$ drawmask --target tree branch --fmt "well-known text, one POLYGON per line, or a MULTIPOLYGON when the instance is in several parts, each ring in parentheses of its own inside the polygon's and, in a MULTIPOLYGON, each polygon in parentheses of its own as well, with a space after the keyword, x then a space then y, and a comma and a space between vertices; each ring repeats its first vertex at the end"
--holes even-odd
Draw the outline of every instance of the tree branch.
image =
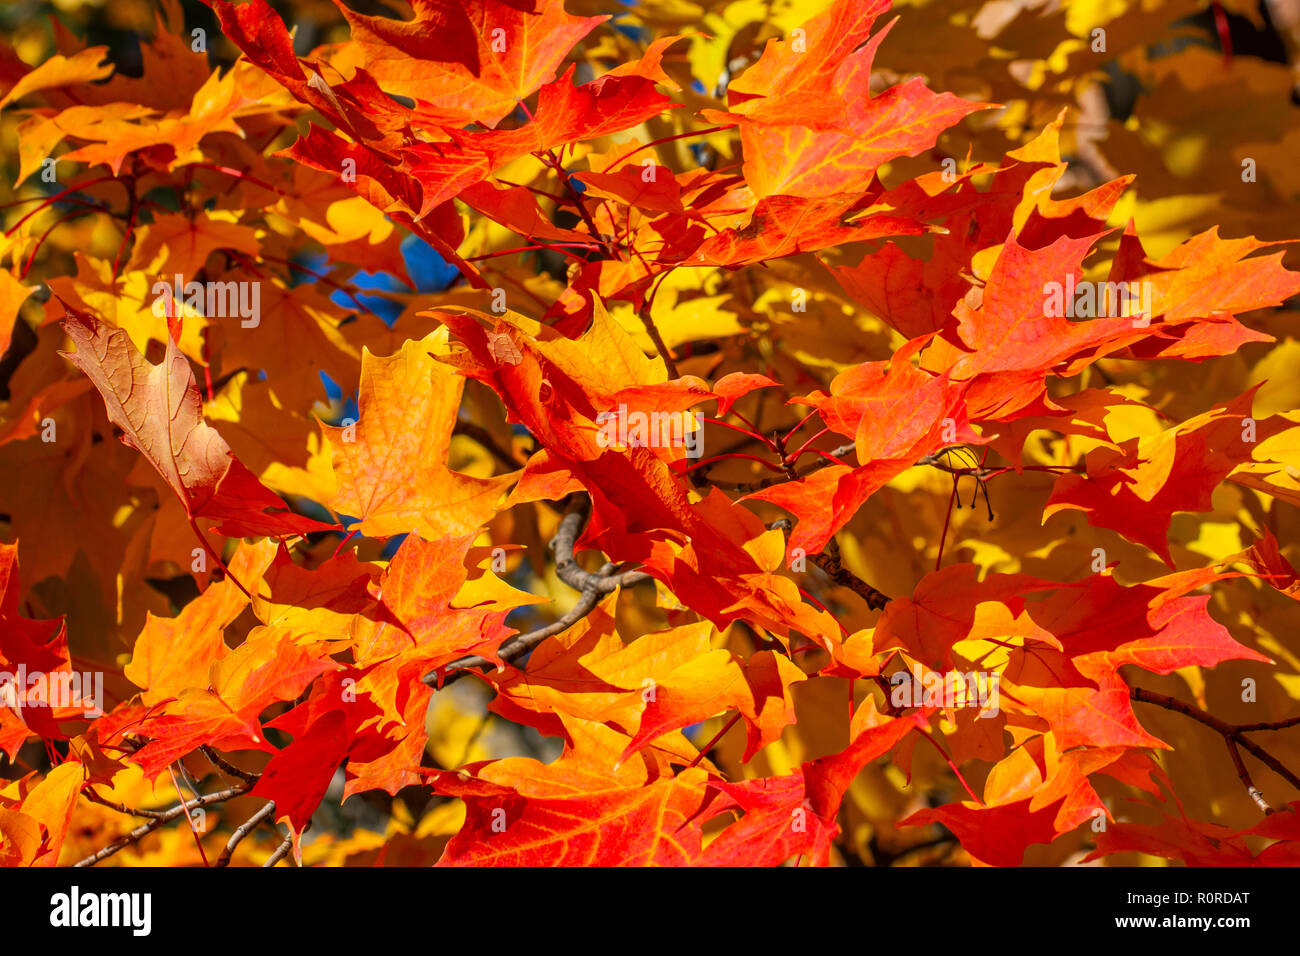
POLYGON ((680 373, 676 365, 674 356, 665 343, 650 313, 649 305, 647 304, 640 309, 638 313, 643 325, 656 348, 660 357, 664 362, 670 379, 680 379, 680 373))
POLYGON ((826 552, 811 557, 814 563, 836 583, 849 588, 861 596, 872 610, 882 610, 891 598, 862 579, 842 565, 838 547, 832 538, 827 544, 826 552))
MULTIPOLYGON (((525 655, 548 637, 562 632, 593 611, 604 596, 622 587, 630 586, 652 579, 649 574, 639 571, 630 571, 614 574, 614 565, 606 563, 598 573, 587 572, 578 565, 574 556, 575 544, 590 514, 591 502, 586 493, 575 497, 563 517, 549 546, 556 556, 556 572, 562 581, 580 592, 578 600, 570 610, 554 622, 532 631, 514 636, 503 643, 496 653, 502 662, 510 663, 525 655)), ((495 662, 481 656, 471 655, 451 662, 424 675, 423 682, 438 689, 467 675, 471 669, 495 666, 495 662)))
POLYGON ((612 568, 608 565, 599 572, 593 573, 584 570, 577 564, 574 553, 576 541, 586 524, 590 514, 591 506, 590 498, 584 494, 576 497, 563 517, 549 546, 551 551, 556 555, 556 573, 564 583, 582 592, 593 591, 601 595, 610 593, 622 586, 629 586, 651 578, 647 573, 634 571, 616 575, 611 574, 612 568))
POLYGON ((99 795, 92 787, 88 787, 81 792, 90 801, 127 815, 137 816, 152 819, 156 819, 166 817, 168 811, 162 811, 139 809, 134 809, 120 803, 108 800, 99 795))
POLYGON ((273 867, 289 853, 292 846, 293 839, 292 835, 284 839, 263 865, 264 868, 269 867, 273 867))
POLYGON ((1267 802, 1260 791, 1256 788, 1242 759, 1236 741, 1230 737, 1225 739, 1228 750, 1239 778, 1247 789, 1248 793, 1265 814, 1273 813, 1273 809, 1267 802))
MULTIPOLYGON (((864 598, 870 609, 881 610, 892 598, 877 589, 847 569, 842 564, 838 546, 833 538, 828 541, 825 553, 809 556, 814 563, 836 583, 849 588, 864 598)), ((792 527, 790 519, 782 518, 766 526, 770 529, 778 528, 788 533, 792 527)))
POLYGON ((275 801, 268 801, 265 805, 245 821, 241 826, 236 829, 215 863, 216 867, 227 867, 238 845, 262 822, 275 811, 275 801))
POLYGON ((1252 799, 1267 813, 1275 812, 1253 783, 1237 748, 1245 749, 1293 786, 1300 790, 1300 778, 1264 749, 1243 735, 1247 732, 1282 729, 1300 723, 1300 718, 1284 721, 1236 725, 1228 723, 1201 709, 1172 697, 1135 687, 1130 694, 1132 700, 1148 703, 1182 714, 1220 733, 1225 739, 1239 777, 1252 799))
POLYGON ((775 476, 749 483, 737 483, 710 482, 721 488, 737 491, 747 494, 791 480, 802 478, 834 463, 831 459, 841 457, 855 451, 857 445, 850 443, 836 447, 828 453, 829 458, 818 457, 807 466, 795 469, 795 473, 793 478, 788 475, 775 476))
POLYGON ((261 777, 259 773, 244 770, 232 764, 226 760, 209 745, 201 745, 199 750, 208 760, 225 773, 250 783, 254 783, 261 777))
POLYGON ((160 813, 139 827, 93 854, 75 863, 73 867, 85 867, 92 866, 106 858, 137 842, 145 836, 165 823, 182 816, 187 816, 189 810, 220 802, 242 794, 248 789, 247 785, 240 785, 199 797, 160 813))

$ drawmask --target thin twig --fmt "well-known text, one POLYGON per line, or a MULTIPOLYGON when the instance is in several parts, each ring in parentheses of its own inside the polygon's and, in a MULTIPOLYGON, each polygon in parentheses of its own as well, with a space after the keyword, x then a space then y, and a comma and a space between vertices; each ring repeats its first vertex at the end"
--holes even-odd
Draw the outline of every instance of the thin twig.
POLYGON ((1273 810, 1252 782, 1236 748, 1240 747, 1254 756, 1293 786, 1300 790, 1300 777, 1288 769, 1276 758, 1244 735, 1250 731, 1279 729, 1297 724, 1295 720, 1256 724, 1233 725, 1199 708, 1172 697, 1135 687, 1130 694, 1132 700, 1153 704, 1184 715, 1215 730, 1225 738, 1239 776, 1252 799, 1268 813, 1273 810))
MULTIPOLYGON (((828 454, 830 458, 816 458, 808 466, 795 469, 797 478, 803 478, 829 465, 836 464, 836 460, 854 451, 857 445, 850 443, 834 448, 828 454)), ((791 480, 787 474, 782 476, 766 478, 756 482, 731 485, 715 482, 718 486, 748 494, 791 480)))
POLYGON ((664 362, 670 379, 677 379, 681 377, 672 353, 665 343, 655 323, 647 305, 640 310, 638 314, 646 330, 657 350, 659 356, 664 362))
MULTIPOLYGON (((881 610, 892 598, 874 587, 843 566, 838 546, 834 539, 830 539, 827 544, 825 553, 810 556, 814 563, 820 568, 836 583, 849 588, 864 598, 871 610, 881 610)), ((792 527, 792 522, 787 518, 783 518, 766 525, 770 529, 780 529, 788 534, 792 527)))
POLYGON ((187 823, 205 869, 210 866, 197 828, 186 804, 175 768, 180 762, 176 760, 168 769, 186 818, 187 823))
POLYGON ((275 801, 268 801, 265 805, 245 821, 241 826, 236 829, 215 863, 216 867, 227 867, 238 845, 262 822, 275 811, 275 801))
MULTIPOLYGON (((563 632, 594 610, 604 596, 620 588, 650 580, 651 575, 637 570, 614 573, 614 566, 607 563, 598 573, 587 572, 578 565, 574 557, 575 544, 590 514, 591 501, 584 493, 576 497, 563 517, 549 546, 556 556, 556 574, 562 581, 580 592, 578 600, 570 610, 554 622, 532 631, 514 636, 503 643, 496 653, 501 662, 509 663, 525 655, 548 637, 563 632)), ((436 688, 444 687, 470 673, 472 669, 495 666, 495 662, 479 655, 471 655, 452 662, 423 676, 423 682, 436 688)))
POLYGON ((843 566, 837 545, 832 538, 827 544, 827 549, 824 553, 812 556, 813 562, 835 582, 852 590, 861 596, 872 610, 881 610, 892 599, 843 566))
POLYGON ((93 788, 87 787, 81 794, 91 801, 124 814, 153 819, 166 817, 167 811, 160 811, 130 808, 123 804, 109 800, 100 796, 93 788))
POLYGON ((284 839, 263 865, 263 867, 273 867, 289 853, 293 842, 293 838, 291 834, 290 836, 284 839))
POLYGON ((1236 741, 1229 736, 1225 741, 1231 758, 1239 778, 1250 796, 1266 815, 1274 812, 1272 807, 1267 803, 1262 794, 1255 786, 1247 768, 1243 761, 1236 741))
POLYGON ((248 786, 242 785, 219 791, 196 798, 160 814, 134 830, 93 854, 75 863, 73 867, 83 867, 92 866, 106 858, 137 842, 145 836, 165 823, 182 816, 188 816, 190 810, 227 800, 246 792, 248 786))
POLYGON ((244 770, 232 764, 226 760, 209 745, 200 745, 199 750, 207 759, 225 773, 254 784, 261 777, 259 773, 244 770))

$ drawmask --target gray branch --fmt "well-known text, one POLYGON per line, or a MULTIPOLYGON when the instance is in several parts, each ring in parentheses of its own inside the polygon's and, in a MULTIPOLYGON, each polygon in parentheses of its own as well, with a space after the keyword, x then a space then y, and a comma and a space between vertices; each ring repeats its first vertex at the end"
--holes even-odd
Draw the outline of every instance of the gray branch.
POLYGON ((275 811, 275 801, 268 801, 265 805, 235 830, 226 846, 222 851, 215 864, 216 867, 227 867, 237 847, 258 825, 275 811))
MULTIPOLYGON (((578 600, 570 610, 554 622, 532 631, 514 636, 503 643, 497 653, 502 661, 510 663, 525 655, 547 638, 564 631, 592 612, 604 596, 623 587, 631 586, 652 579, 648 573, 639 571, 614 572, 615 565, 607 563, 596 573, 583 570, 576 562, 574 551, 576 542, 590 516, 591 500, 586 494, 577 495, 566 511, 549 546, 556 557, 556 573, 562 581, 580 592, 578 600)), ((474 655, 458 659, 425 675, 423 682, 438 689, 467 675, 472 669, 494 666, 494 662, 480 656, 474 655), (440 683, 440 670, 444 675, 440 683)))
POLYGON ((161 813, 144 824, 95 853, 75 863, 73 867, 86 867, 91 866, 133 844, 166 822, 186 814, 190 810, 226 800, 244 793, 248 788, 245 784, 198 797, 161 813))

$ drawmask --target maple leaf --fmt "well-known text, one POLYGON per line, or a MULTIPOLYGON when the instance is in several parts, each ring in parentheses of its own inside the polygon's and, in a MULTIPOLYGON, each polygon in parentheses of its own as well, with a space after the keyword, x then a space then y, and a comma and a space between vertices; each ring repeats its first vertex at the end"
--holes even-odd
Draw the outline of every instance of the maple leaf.
POLYGON ((1281 553, 1279 542, 1271 532, 1266 531, 1263 536, 1255 541, 1249 549, 1235 557, 1251 565, 1268 583, 1272 587, 1296 600, 1300 600, 1300 577, 1294 567, 1281 553))
POLYGON ((1031 798, 994 806, 964 802, 918 811, 901 821, 901 825, 916 826, 932 823, 939 823, 951 830, 971 856, 987 865, 1000 866, 1017 866, 1022 862, 1025 849, 1032 843, 1050 843, 1057 834, 1054 821, 1056 815, 1053 808, 1030 810, 1031 798))
POLYGON ((229 654, 223 632, 249 604, 249 599, 234 581, 260 581, 275 552, 269 541, 255 547, 241 546, 230 563, 230 576, 213 584, 181 610, 175 618, 160 618, 148 613, 145 626, 134 643, 131 660, 123 670, 124 675, 144 692, 140 698, 145 704, 154 705, 172 699, 188 689, 207 687, 211 665, 229 654))
POLYGON ((48 694, 24 683, 22 675, 28 672, 52 682, 72 675, 64 620, 32 620, 19 614, 20 585, 18 571, 18 550, 15 546, 0 544, 0 643, 0 660, 6 667, 3 698, 0 708, 0 747, 12 760, 33 734, 50 739, 63 739, 67 736, 59 727, 59 720, 95 712, 96 703, 80 683, 67 682, 62 686, 80 688, 82 699, 56 700, 53 691, 48 694))
POLYGON ((228 444, 202 418, 202 401, 188 362, 169 337, 163 362, 155 366, 137 351, 123 331, 104 324, 90 314, 69 308, 64 328, 78 350, 65 356, 88 376, 104 400, 110 420, 122 430, 122 440, 145 456, 180 500, 190 520, 202 517, 219 523, 215 529, 230 536, 296 535, 330 527, 317 521, 291 513, 282 499, 265 487, 231 454, 228 444))
POLYGON ((370 536, 386 536, 414 531, 429 540, 479 527, 495 512, 500 496, 512 481, 513 475, 479 478, 453 472, 445 465, 464 381, 431 357, 432 337, 421 341, 409 341, 392 357, 375 357, 367 351, 362 356, 359 421, 349 426, 321 426, 331 444, 338 490, 329 503, 339 512, 352 518, 359 531, 370 536))
POLYGON ((933 94, 916 78, 873 97, 869 93, 872 59, 888 28, 870 36, 877 16, 889 7, 889 0, 839 0, 829 10, 805 23, 798 38, 769 42, 758 62, 729 85, 730 112, 704 111, 711 120, 738 122, 745 154, 744 177, 757 196, 822 197, 864 188, 881 164, 900 155, 913 155, 932 146, 941 131, 988 104, 970 103, 950 94, 933 94), (816 106, 810 109, 808 92, 817 90, 816 106))
POLYGON ((575 742, 558 761, 547 766, 523 757, 498 761, 460 773, 432 772, 429 784, 442 793, 463 797, 467 806, 466 823, 449 843, 438 865, 684 865, 698 858, 703 845, 698 815, 707 795, 708 773, 702 768, 689 768, 676 775, 663 772, 641 757, 611 771, 612 759, 626 737, 602 725, 584 721, 568 721, 567 726, 575 742))
POLYGON ((1049 843, 1089 819, 1096 819, 1096 811, 1104 805, 1088 780, 1091 774, 1102 773, 1149 792, 1155 789, 1149 778, 1149 767, 1129 759, 1135 752, 1116 747, 1071 751, 1058 754, 1049 747, 1038 748, 1032 739, 1028 744, 1016 748, 991 769, 985 783, 983 802, 967 801, 921 810, 900 822, 904 827, 940 822, 957 836, 974 861, 987 865, 1008 866, 1019 865, 1030 845, 1049 843))
POLYGON ((0 109, 11 103, 28 95, 45 89, 92 82, 109 76, 113 71, 112 66, 104 61, 108 48, 101 46, 83 50, 70 57, 59 55, 53 56, 39 66, 27 72, 7 89, 0 101, 0 109))
POLYGON ((1122 452, 1101 450, 1088 457, 1088 475, 1061 475, 1044 512, 1046 517, 1065 507, 1084 511, 1092 525, 1111 528, 1133 541, 1146 545, 1173 568, 1167 537, 1170 520, 1175 511, 1209 511, 1213 490, 1241 464, 1253 461, 1253 445, 1283 431, 1291 424, 1277 416, 1257 422, 1250 415, 1255 388, 1226 404, 1142 441, 1126 443, 1122 452))
POLYGON ((545 653, 540 650, 530 658, 528 671, 495 680, 502 697, 493 703, 493 710, 549 730, 563 726, 553 715, 565 714, 620 727, 631 737, 619 759, 620 763, 651 741, 725 711, 738 710, 747 723, 746 759, 775 739, 795 719, 790 686, 805 676, 789 659, 762 650, 742 660, 728 650, 710 648, 711 625, 707 622, 642 635, 626 646, 619 638, 608 613, 598 608, 545 653))
POLYGON ((838 753, 804 763, 797 774, 714 785, 745 815, 715 838, 706 849, 702 862, 707 865, 777 865, 795 856, 806 854, 814 865, 827 865, 831 841, 838 831, 836 819, 847 788, 865 765, 898 744, 905 735, 926 725, 923 712, 906 718, 884 718, 869 705, 855 712, 851 728, 854 737, 848 747, 838 753))
POLYGON ((22 304, 35 289, 32 287, 25 286, 9 272, 0 271, 0 346, 7 350, 13 326, 22 304))
POLYGON ((261 248, 256 230, 251 227, 205 215, 191 217, 177 214, 157 217, 154 222, 141 230, 132 255, 145 260, 155 256, 162 260, 156 271, 165 276, 183 275, 192 276, 202 269, 213 251, 220 249, 229 249, 256 256, 261 248))
POLYGON ((972 417, 1007 417, 1044 394, 1047 371, 1082 353, 1094 356, 1109 344, 1118 349, 1121 337, 1133 329, 1133 318, 1120 315, 1103 315, 1085 322, 1073 322, 1047 308, 1044 290, 1053 282, 1065 286, 1082 277, 1082 261, 1102 235, 1062 236, 1043 249, 1030 249, 1012 232, 1002 246, 977 310, 967 307, 965 302, 958 305, 957 344, 940 338, 922 361, 932 368, 946 370, 954 380, 976 380, 967 388, 972 417))
POLYGON ((955 171, 928 173, 904 182, 877 199, 895 212, 942 224, 944 231, 928 235, 929 255, 917 255, 893 242, 867 252, 855 266, 826 262, 837 280, 850 296, 911 339, 949 326, 955 308, 983 273, 978 257, 1003 243, 1009 231, 1018 229, 1022 241, 1036 247, 1064 236, 1101 232, 1130 178, 1121 177, 1072 199, 1052 199, 1052 190, 1068 167, 1060 158, 1059 135, 1066 116, 1063 112, 1031 142, 1007 153, 998 166, 982 163, 966 166, 958 176, 955 171), (976 188, 977 177, 990 173, 994 178, 986 190, 976 188))
POLYGON ((742 224, 717 233, 699 245, 681 264, 690 266, 711 265, 739 266, 816 250, 848 242, 866 241, 886 236, 916 235, 925 231, 926 226, 908 218, 884 215, 853 215, 858 200, 851 194, 837 194, 832 196, 806 198, 781 195, 761 198, 742 224))
MULTIPOLYGON (((1231 866, 1254 865, 1255 859, 1242 834, 1228 827, 1187 818, 1183 807, 1179 803, 1176 815, 1168 810, 1164 810, 1162 823, 1154 825, 1118 823, 1097 836, 1097 849, 1084 859, 1089 860, 1106 855, 1123 852, 1138 852, 1173 860, 1181 860, 1192 866, 1231 866)), ((1285 857, 1279 863, 1286 866, 1285 857)))
POLYGON ((83 769, 77 761, 70 759, 53 768, 37 781, 27 780, 31 787, 7 809, 5 832, 17 832, 17 855, 24 865, 53 867, 58 864, 60 855, 83 782, 83 769), (45 837, 36 837, 42 831, 45 837))
POLYGON ((668 99, 655 91, 653 82, 641 77, 604 76, 587 84, 572 85, 573 67, 564 76, 540 89, 535 117, 518 129, 462 132, 449 129, 452 142, 416 144, 407 151, 414 179, 424 187, 421 214, 453 198, 500 167, 527 154, 544 152, 563 144, 607 135, 636 125, 656 115, 671 105, 668 99))
POLYGON ((607 17, 572 17, 565 12, 563 0, 541 0, 526 6, 493 0, 417 0, 411 5, 416 18, 406 21, 360 15, 337 2, 347 20, 368 72, 391 92, 427 103, 446 127, 478 123, 491 127, 516 109, 518 103, 554 77, 555 71, 571 48, 607 17))
POLYGON ((176 698, 149 712, 140 722, 140 729, 152 739, 131 758, 151 779, 177 759, 205 743, 219 749, 273 749, 264 736, 258 718, 270 704, 295 699, 317 677, 342 667, 326 655, 327 649, 300 646, 293 632, 280 628, 256 627, 242 644, 210 665, 207 685, 186 690, 176 698))
POLYGON ((277 821, 286 819, 296 832, 303 829, 320 803, 338 766, 345 756, 350 740, 345 731, 346 717, 340 710, 332 710, 321 717, 303 734, 271 758, 251 793, 272 800, 276 807, 277 821))

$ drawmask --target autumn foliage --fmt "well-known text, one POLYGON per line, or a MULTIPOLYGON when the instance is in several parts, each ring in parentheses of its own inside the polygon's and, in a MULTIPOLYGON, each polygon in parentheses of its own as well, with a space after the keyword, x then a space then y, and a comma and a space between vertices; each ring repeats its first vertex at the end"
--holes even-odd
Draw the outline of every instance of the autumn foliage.
POLYGON ((1300 581, 1294 566, 1300 499, 1300 347, 1288 303, 1300 290, 1286 207, 1300 194, 1289 73, 1185 19, 1220 4, 824 3, 410 0, 385 17, 327 4, 210 1, 202 15, 160 2, 134 76, 61 24, 0 49, 0 120, 11 183, 0 263, 0 671, 30 678, 0 686, 0 860, 7 864, 708 865, 1144 862, 1300 863, 1300 581), (1126 76, 1140 90, 1123 109, 1113 91, 1126 76))

